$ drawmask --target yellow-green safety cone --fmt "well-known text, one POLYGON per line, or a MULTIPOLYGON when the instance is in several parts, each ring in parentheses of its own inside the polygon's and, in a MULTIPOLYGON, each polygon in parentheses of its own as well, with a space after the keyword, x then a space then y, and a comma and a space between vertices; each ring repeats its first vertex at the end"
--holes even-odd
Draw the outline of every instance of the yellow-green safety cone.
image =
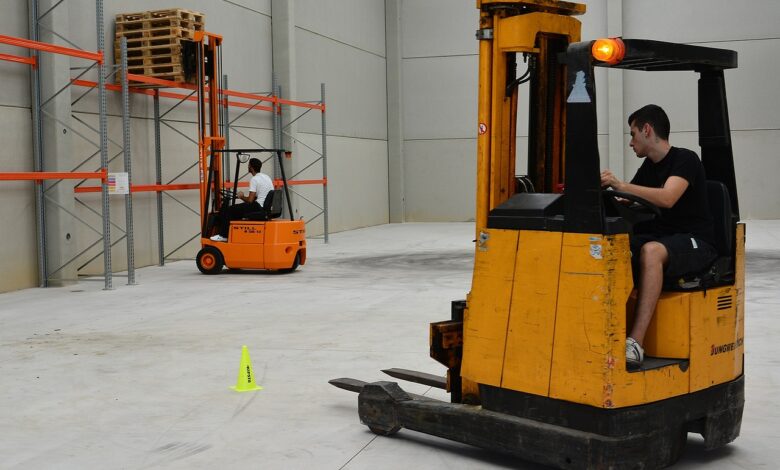
POLYGON ((243 392, 260 390, 264 389, 262 387, 257 385, 252 370, 251 362, 248 350, 245 344, 242 348, 242 353, 239 371, 236 385, 230 388, 239 392, 243 392))

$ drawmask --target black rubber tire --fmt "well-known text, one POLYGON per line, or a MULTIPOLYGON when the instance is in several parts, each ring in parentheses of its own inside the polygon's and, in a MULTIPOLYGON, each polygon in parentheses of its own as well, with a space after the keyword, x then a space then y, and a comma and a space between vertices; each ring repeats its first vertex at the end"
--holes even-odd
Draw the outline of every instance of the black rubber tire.
POLYGON ((293 272, 297 269, 300 264, 300 251, 298 251, 295 256, 293 262, 292 266, 289 268, 280 270, 280 272, 285 273, 289 273, 293 272))
POLYGON ((380 429, 380 428, 368 425, 368 428, 375 434, 383 436, 391 436, 397 433, 401 428, 400 426, 389 430, 380 429))
POLYGON ((670 451, 670 459, 667 465, 670 466, 677 462, 683 454, 687 445, 688 433, 684 426, 682 429, 671 430, 670 434, 672 445, 670 451))
POLYGON ((207 245, 198 252, 196 259, 196 264, 201 273, 209 275, 217 274, 222 271, 224 264, 223 256, 219 250, 213 246, 207 245))

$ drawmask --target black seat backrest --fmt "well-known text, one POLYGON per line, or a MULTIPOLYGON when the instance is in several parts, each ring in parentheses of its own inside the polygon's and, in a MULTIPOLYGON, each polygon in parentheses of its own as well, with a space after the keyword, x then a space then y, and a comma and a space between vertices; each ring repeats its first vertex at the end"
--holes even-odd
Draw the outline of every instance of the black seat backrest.
POLYGON ((713 219, 713 226, 715 247, 719 256, 732 256, 734 223, 731 208, 730 199, 727 187, 719 181, 707 180, 707 192, 710 209, 713 219))
POLYGON ((267 194, 263 202, 261 210, 246 213, 243 218, 246 220, 259 221, 264 221, 279 217, 281 213, 282 192, 279 190, 270 190, 267 194))
POLYGON ((280 192, 277 190, 270 190, 267 194, 264 201, 262 205, 263 209, 266 213, 270 213, 271 211, 273 201, 275 194, 275 193, 280 192))
POLYGON ((272 191, 273 194, 269 193, 263 206, 269 205, 268 214, 269 212, 269 219, 277 218, 281 216, 282 212, 283 194, 282 190, 277 189, 272 191), (271 200, 270 205, 269 204, 269 199, 271 200))

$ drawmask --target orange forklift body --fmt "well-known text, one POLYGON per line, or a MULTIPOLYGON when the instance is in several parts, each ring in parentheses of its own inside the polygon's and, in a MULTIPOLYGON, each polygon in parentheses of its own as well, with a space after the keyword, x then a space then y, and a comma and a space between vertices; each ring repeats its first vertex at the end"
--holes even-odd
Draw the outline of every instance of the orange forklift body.
POLYGON ((202 247, 209 245, 217 249, 222 255, 226 267, 233 269, 257 269, 278 270, 289 269, 293 266, 305 264, 306 256, 306 244, 304 222, 300 220, 276 220, 272 221, 231 221, 227 243, 213 241, 208 238, 201 238, 202 247), (294 260, 298 255, 298 261, 294 260))

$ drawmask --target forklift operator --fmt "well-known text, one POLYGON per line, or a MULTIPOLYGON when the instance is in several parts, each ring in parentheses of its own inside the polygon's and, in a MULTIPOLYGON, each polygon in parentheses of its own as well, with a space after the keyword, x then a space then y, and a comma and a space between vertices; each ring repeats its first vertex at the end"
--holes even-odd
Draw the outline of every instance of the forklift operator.
POLYGON ((249 172, 252 176, 249 185, 249 191, 248 195, 244 195, 240 190, 236 196, 245 203, 231 205, 223 204, 216 218, 215 223, 219 228, 219 233, 209 238, 213 241, 225 242, 229 239, 227 237, 229 229, 230 221, 241 219, 246 213, 261 211, 267 195, 274 189, 272 179, 267 175, 260 172, 262 165, 262 161, 257 158, 251 158, 248 163, 249 172))
POLYGON ((630 145, 638 157, 645 159, 630 183, 621 181, 608 169, 601 172, 601 186, 640 196, 660 208, 662 217, 636 226, 630 240, 634 276, 637 287, 637 298, 634 323, 626 342, 627 365, 634 367, 641 365, 644 356, 643 341, 662 289, 665 276, 677 277, 702 271, 712 263, 717 255, 714 245, 713 223, 708 203, 704 168, 696 153, 690 150, 671 146, 669 142, 670 122, 662 107, 650 104, 634 112, 628 119, 631 137, 630 145))

